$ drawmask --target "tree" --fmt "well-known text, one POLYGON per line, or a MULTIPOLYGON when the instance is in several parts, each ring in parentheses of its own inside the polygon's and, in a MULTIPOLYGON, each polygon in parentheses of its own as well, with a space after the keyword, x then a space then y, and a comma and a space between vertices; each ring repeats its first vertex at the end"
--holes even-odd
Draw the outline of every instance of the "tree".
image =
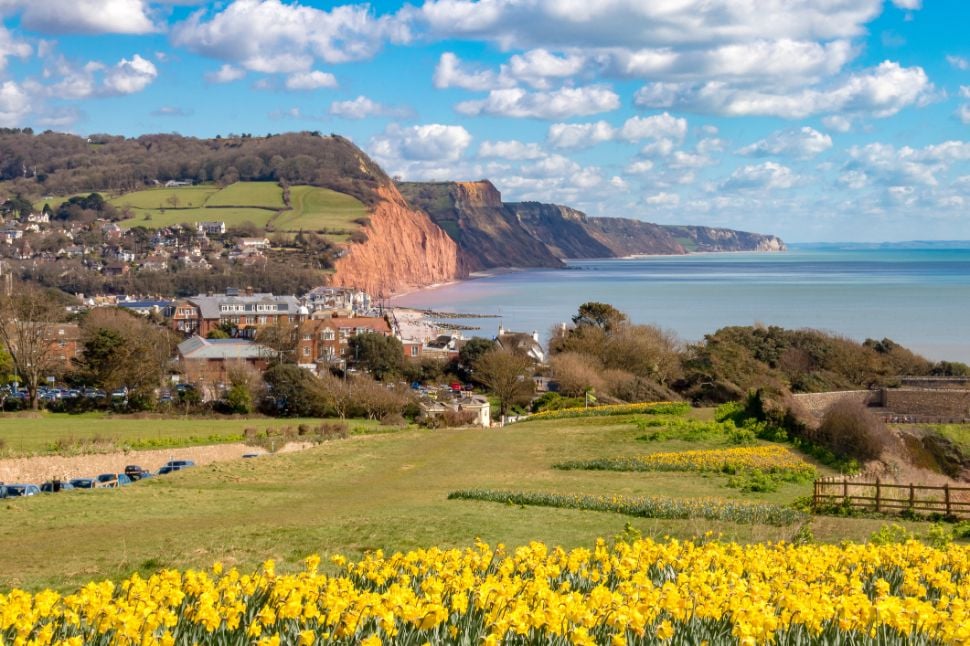
POLYGON ((273 360, 285 363, 292 363, 298 342, 296 325, 282 322, 275 325, 266 326, 256 330, 255 341, 273 351, 273 360))
POLYGON ((41 381, 57 369, 59 361, 53 336, 53 326, 65 319, 65 309, 48 292, 27 284, 15 285, 10 294, 0 294, 0 340, 8 353, 14 370, 24 382, 31 408, 36 411, 39 407, 38 390, 41 381))
POLYGON ((497 396, 500 403, 500 413, 503 417, 512 405, 527 403, 534 390, 534 383, 532 379, 533 363, 529 358, 501 348, 494 348, 481 356, 474 366, 476 379, 497 396))
POLYGON ((350 339, 348 352, 354 359, 355 363, 366 368, 377 380, 383 380, 388 377, 400 374, 403 370, 404 362, 403 347, 401 341, 394 337, 374 332, 364 332, 350 339))
POLYGON ((459 350, 458 361, 458 376, 464 381, 474 381, 473 371, 474 366, 483 355, 495 347, 495 343, 493 340, 481 337, 474 337, 463 344, 459 350))
POLYGON ((577 327, 592 326, 600 328, 608 334, 614 331, 628 320, 627 315, 608 304, 597 302, 588 302, 579 306, 577 314, 572 317, 572 321, 577 327))
POLYGON ((306 417, 321 416, 325 403, 321 398, 321 389, 318 380, 307 371, 293 364, 278 363, 268 368, 263 377, 270 389, 270 396, 272 403, 272 413, 286 417, 306 417))
POLYGON ((165 377, 175 345, 175 339, 171 332, 165 328, 154 324, 136 314, 115 308, 98 308, 86 314, 80 325, 83 348, 81 355, 76 362, 82 380, 109 390, 125 387, 129 389, 129 403, 138 402, 143 406, 148 406, 156 389, 165 377))

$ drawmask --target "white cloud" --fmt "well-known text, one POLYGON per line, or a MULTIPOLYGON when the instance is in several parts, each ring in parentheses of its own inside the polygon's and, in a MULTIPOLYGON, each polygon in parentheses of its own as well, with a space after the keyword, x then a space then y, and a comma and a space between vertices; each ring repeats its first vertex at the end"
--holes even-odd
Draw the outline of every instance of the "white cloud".
POLYGON ((792 187, 798 178, 789 167, 770 161, 757 165, 749 165, 737 168, 721 185, 722 190, 759 190, 786 189, 792 187))
POLYGON ((22 125, 24 117, 30 112, 31 104, 28 95, 19 85, 12 81, 5 81, 0 86, 0 124, 4 127, 13 127, 22 125))
POLYGON ((473 69, 463 64, 457 56, 450 52, 446 52, 441 55, 433 76, 434 86, 439 89, 455 87, 473 91, 483 91, 495 88, 498 84, 497 76, 493 71, 477 68, 473 69))
POLYGON ((410 111, 404 108, 388 106, 372 100, 362 95, 352 100, 340 101, 333 102, 329 109, 329 114, 347 119, 358 120, 373 117, 404 117, 409 115, 410 111))
POLYGON ((236 0, 221 11, 211 13, 203 8, 172 29, 172 43, 196 53, 225 61, 252 71, 272 73, 289 73, 310 71, 315 59, 336 63, 368 59, 375 55, 385 41, 406 42, 411 38, 407 26, 395 16, 374 17, 368 5, 351 5, 339 6, 327 11, 295 3, 284 4, 281 0, 236 0))
POLYGON ((855 190, 862 189, 868 185, 868 176, 864 171, 858 170, 850 170, 840 175, 839 182, 855 190))
POLYGON ((970 86, 961 86, 959 91, 960 97, 970 99, 970 86))
POLYGON ((960 56, 951 55, 947 55, 946 58, 947 62, 953 67, 959 70, 964 71, 970 70, 970 59, 960 56))
POLYGON ((567 54, 563 56, 558 56, 544 49, 535 49, 519 55, 512 56, 508 63, 501 68, 500 77, 523 82, 540 89, 548 89, 550 79, 565 79, 573 76, 581 72, 586 64, 586 57, 576 54, 567 54))
POLYGON ((922 0, 892 0, 892 4, 901 9, 912 10, 917 10, 921 9, 922 5, 922 0))
POLYGON ((307 91, 325 88, 332 88, 337 87, 337 81, 333 74, 324 72, 317 70, 306 72, 299 72, 289 75, 285 82, 285 87, 289 90, 307 91))
POLYGON ((25 42, 15 39, 11 33, 0 24, 0 72, 5 69, 8 57, 13 56, 21 58, 26 58, 30 56, 32 52, 32 47, 25 42))
POLYGON ((493 42, 504 48, 561 47, 663 47, 686 43, 699 46, 728 43, 745 43, 760 40, 830 40, 857 36, 863 33, 865 24, 880 14, 883 0, 801 0, 797 2, 732 2, 728 0, 681 0, 677 2, 645 2, 641 0, 611 0, 596 2, 588 0, 427 0, 415 14, 432 34, 442 38, 459 37, 493 42))
POLYGON ((647 205, 654 206, 676 206, 680 204, 680 195, 673 193, 661 192, 647 197, 643 200, 647 205))
POLYGON ((531 160, 540 158, 546 155, 538 144, 532 143, 528 143, 512 140, 506 141, 483 141, 479 148, 478 156, 484 158, 497 158, 511 160, 531 160))
POLYGON ((193 110, 174 106, 164 106, 152 112, 152 116, 171 117, 185 117, 193 114, 193 110))
POLYGON ((672 140, 668 139, 660 139, 643 147, 640 152, 643 155, 649 157, 666 157, 672 153, 676 146, 672 140))
POLYGON ((628 165, 625 170, 629 174, 643 174, 651 171, 654 167, 654 162, 649 160, 637 160, 628 165))
POLYGON ((965 124, 970 124, 970 104, 964 104, 959 107, 957 111, 957 117, 965 124))
POLYGON ((774 132, 768 137, 740 149, 738 153, 742 155, 758 157, 773 155, 800 158, 804 159, 814 157, 832 147, 832 140, 830 136, 806 126, 800 128, 774 132))
POLYGON ((550 126, 547 137, 548 142, 555 148, 564 149, 571 149, 586 148, 613 139, 615 132, 613 127, 605 121, 599 121, 594 123, 574 124, 557 123, 550 126))
POLYGON ((22 26, 29 30, 47 33, 90 33, 143 34, 157 31, 149 16, 148 2, 144 0, 15 0, 6 4, 11 10, 20 13, 22 26))
POLYGON ((877 117, 890 116, 909 106, 922 104, 932 98, 934 87, 921 67, 905 68, 894 62, 886 61, 880 65, 849 76, 826 88, 810 88, 789 92, 767 89, 751 89, 734 87, 722 81, 710 81, 702 84, 686 83, 653 83, 640 88, 635 97, 636 105, 647 108, 676 108, 732 116, 775 116, 785 118, 802 118, 816 114, 839 113, 867 113, 877 117))
POLYGON ((212 83, 226 83, 242 79, 246 76, 246 71, 229 64, 223 64, 217 71, 208 73, 204 76, 206 81, 212 83))
POLYGON ((829 115, 822 119, 823 124, 828 128, 837 132, 844 133, 849 132, 852 128, 852 121, 850 118, 840 115, 829 115))
POLYGON ((667 158, 666 167, 678 170, 702 168, 717 163, 709 157, 705 155, 697 153, 693 153, 681 150, 676 150, 667 158))
POLYGON ((522 118, 557 119, 588 115, 615 110, 620 106, 619 96, 608 88, 600 85, 578 87, 566 87, 555 91, 530 93, 520 88, 492 90, 486 99, 466 101, 458 104, 455 109, 460 113, 471 116, 483 114, 498 116, 522 118))
POLYGON ((470 133, 462 126, 436 124, 429 124, 403 128, 396 126, 389 127, 383 134, 371 139, 371 147, 376 157, 391 160, 448 162, 457 161, 473 139, 470 133))
POLYGON ((687 131, 687 119, 673 117, 666 113, 647 117, 634 117, 627 119, 621 127, 615 128, 607 122, 602 120, 594 123, 572 124, 559 123, 549 126, 548 140, 553 147, 564 149, 587 148, 606 141, 619 141, 636 142, 645 139, 655 139, 659 141, 678 142, 682 141, 687 131))
POLYGON ((873 143, 863 146, 853 146, 848 151, 849 160, 845 166, 845 171, 861 171, 884 186, 907 185, 917 184, 934 187, 939 185, 939 176, 947 172, 955 164, 970 161, 970 142, 951 140, 917 149, 907 146, 899 148, 889 144, 873 143))
POLYGON ((131 60, 123 59, 105 73, 102 87, 105 94, 130 94, 142 91, 154 81, 158 74, 156 67, 152 62, 135 53, 131 60))

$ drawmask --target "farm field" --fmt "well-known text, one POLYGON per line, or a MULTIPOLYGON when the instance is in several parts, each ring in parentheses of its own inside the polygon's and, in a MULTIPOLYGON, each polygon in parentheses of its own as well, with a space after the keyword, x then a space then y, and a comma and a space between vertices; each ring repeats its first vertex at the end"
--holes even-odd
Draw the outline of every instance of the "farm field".
POLYGON ((201 221, 225 221, 228 228, 249 224, 281 232, 320 231, 333 241, 345 241, 348 235, 361 226, 354 221, 367 215, 366 207, 353 197, 327 189, 309 186, 294 186, 290 188, 291 209, 285 207, 281 188, 274 182, 238 182, 223 188, 211 185, 171 188, 159 188, 129 193, 110 199, 111 203, 119 209, 130 209, 132 217, 119 223, 124 228, 136 227, 157 228, 201 221))
MULTIPOLYGON (((628 416, 534 421, 491 430, 412 430, 333 441, 298 453, 211 465, 138 484, 120 491, 85 491, 3 502, 0 508, 0 589, 12 587, 72 589, 94 578, 121 579, 134 571, 148 573, 163 567, 205 567, 216 561, 250 570, 266 559, 274 559, 281 571, 298 569, 307 554, 344 554, 352 558, 379 547, 389 552, 432 546, 471 546, 478 537, 491 544, 521 545, 533 540, 569 547, 592 545, 596 538, 618 535, 628 525, 645 536, 690 538, 712 531, 731 541, 752 542, 791 539, 802 524, 777 525, 697 518, 647 519, 616 513, 476 500, 448 500, 456 490, 524 492, 555 497, 603 496, 630 499, 658 496, 676 501, 710 497, 724 504, 786 504, 811 492, 811 482, 785 482, 774 492, 748 493, 726 486, 727 476, 708 472, 558 470, 555 465, 574 461, 612 459, 661 452, 731 448, 722 439, 639 441, 644 432, 628 416), (51 546, 71 545, 51 560, 51 546)), ((883 520, 824 518, 809 521, 818 540, 864 539, 884 524, 883 520)), ((243 419, 241 426, 257 424, 243 419)))
POLYGON ((220 190, 206 200, 206 207, 237 206, 255 207, 276 210, 285 208, 281 189, 279 185, 273 182, 236 182, 220 190))
MULTIPOLYGON (((39 416, 17 415, 0 415, 0 455, 18 455, 49 454, 56 451, 53 447, 59 442, 70 440, 80 443, 97 439, 109 441, 119 447, 131 446, 149 448, 155 446, 174 447, 240 441, 245 429, 250 427, 262 430, 287 426, 296 427, 302 424, 318 424, 319 420, 296 418, 283 420, 270 418, 208 419, 174 417, 140 418, 92 413, 78 415, 43 413, 39 416)), ((376 426, 376 422, 365 420, 353 420, 349 422, 351 428, 368 428, 376 426)))
POLYGON ((292 186, 290 190, 291 211, 283 212, 273 223, 275 229, 287 231, 302 229, 308 231, 331 230, 354 230, 360 226, 353 221, 367 215, 365 206, 353 197, 327 189, 309 186, 292 186))
POLYGON ((202 221, 224 221, 229 228, 236 227, 249 223, 259 227, 265 227, 274 216, 275 212, 267 209, 232 207, 228 208, 156 209, 135 210, 135 217, 117 223, 123 228, 143 227, 153 229, 179 225, 185 223, 191 224, 202 221))

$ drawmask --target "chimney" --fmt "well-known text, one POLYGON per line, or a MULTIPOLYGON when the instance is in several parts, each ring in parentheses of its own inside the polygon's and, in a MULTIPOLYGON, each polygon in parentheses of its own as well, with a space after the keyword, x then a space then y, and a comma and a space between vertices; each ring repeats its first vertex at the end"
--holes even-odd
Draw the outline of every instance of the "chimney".
POLYGON ((245 292, 247 296, 252 296, 253 294, 253 288, 252 286, 248 286, 245 288, 245 292))
POLYGON ((538 332, 537 330, 533 330, 532 335, 533 340, 537 343, 539 342, 539 337, 538 332))

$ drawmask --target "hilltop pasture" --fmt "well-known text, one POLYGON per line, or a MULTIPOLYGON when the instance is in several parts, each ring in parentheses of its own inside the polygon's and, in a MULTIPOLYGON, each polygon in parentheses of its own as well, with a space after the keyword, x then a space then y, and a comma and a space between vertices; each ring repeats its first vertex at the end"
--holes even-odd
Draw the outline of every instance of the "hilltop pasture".
MULTIPOLYGON (((223 188, 213 185, 203 185, 169 188, 156 188, 128 193, 111 198, 110 203, 121 211, 130 213, 131 217, 118 223, 124 228, 142 227, 153 229, 203 221, 224 221, 229 229, 249 224, 270 231, 288 232, 309 231, 319 232, 334 240, 342 241, 360 226, 356 221, 367 215, 367 208, 354 197, 323 188, 308 186, 294 186, 290 188, 290 208, 286 205, 282 190, 278 184, 271 182, 237 182, 223 188)), ((53 200, 53 208, 63 200, 53 200)))

